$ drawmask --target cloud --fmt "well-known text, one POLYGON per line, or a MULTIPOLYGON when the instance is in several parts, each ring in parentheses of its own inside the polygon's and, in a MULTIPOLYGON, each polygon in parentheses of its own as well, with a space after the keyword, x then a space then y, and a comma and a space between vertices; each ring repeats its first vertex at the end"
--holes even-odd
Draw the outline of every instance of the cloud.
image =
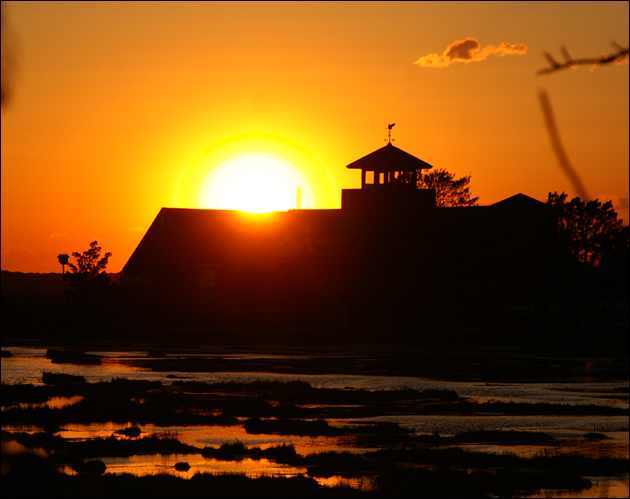
POLYGON ((2 246, 1 250, 2 254, 21 253, 25 253, 31 255, 37 254, 36 253, 36 251, 34 251, 28 248, 23 246, 19 246, 19 247, 7 245, 8 246, 2 246))
POLYGON ((435 53, 421 57, 413 63, 425 67, 443 68, 457 62, 467 63, 485 60, 489 55, 494 54, 499 56, 510 55, 525 55, 528 47, 524 44, 511 44, 507 42, 503 42, 499 46, 487 45, 482 48, 477 40, 468 36, 465 40, 456 40, 446 48, 442 55, 435 53))
POLYGON ((69 235, 66 233, 53 233, 49 235, 49 238, 59 238, 64 237, 69 235))
POLYGON ((126 231, 133 232, 144 232, 146 229, 143 227, 130 227, 126 229, 126 231))

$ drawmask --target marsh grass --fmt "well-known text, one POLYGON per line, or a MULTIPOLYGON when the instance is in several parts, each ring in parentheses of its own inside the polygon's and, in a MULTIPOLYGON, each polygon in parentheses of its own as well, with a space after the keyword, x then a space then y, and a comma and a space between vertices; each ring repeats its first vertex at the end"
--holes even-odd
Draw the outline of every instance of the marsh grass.
MULTIPOLYGON (((252 434, 270 433, 274 434, 308 436, 328 436, 344 434, 362 434, 360 430, 349 427, 330 426, 326 419, 343 418, 347 420, 391 414, 436 415, 502 414, 509 415, 628 415, 628 409, 608 406, 535 403, 493 402, 479 403, 460 398, 457 393, 447 390, 432 390, 418 391, 409 389, 368 391, 362 390, 318 389, 303 381, 281 382, 260 381, 249 383, 207 383, 175 381, 173 386, 164 385, 158 381, 134 380, 116 378, 106 382, 87 383, 75 378, 55 377, 45 386, 2 384, 3 424, 42 424, 58 426, 71 423, 103 423, 110 422, 135 425, 152 423, 159 426, 229 426, 241 424, 239 418, 246 418, 245 429, 252 434), (45 402, 49 397, 75 395, 85 397, 81 401, 61 408, 39 407, 17 407, 15 404, 45 402)), ((384 436, 390 430, 392 442, 405 432, 398 426, 377 425, 369 431, 384 436)), ((493 439, 503 438, 507 435, 495 435, 493 439)))
POLYGON ((548 444, 557 440, 554 437, 548 434, 541 432, 520 431, 510 430, 506 431, 494 430, 477 430, 461 433, 451 438, 443 438, 444 443, 450 442, 457 443, 500 443, 504 445, 543 444, 548 444))
POLYGON ((603 440, 607 438, 604 434, 596 432, 588 432, 583 435, 583 438, 587 440, 593 440, 591 441, 598 440, 603 440))
POLYGON ((7 383, 2 380, 0 388, 0 402, 3 408, 15 405, 19 403, 39 403, 46 402, 51 395, 55 392, 46 386, 35 386, 31 384, 21 384, 7 383))
POLYGON ((94 460, 81 461, 71 464, 72 469, 78 473, 103 474, 106 470, 106 466, 104 462, 98 458, 94 460))
MULTIPOLYGON (((531 352, 524 347, 514 352, 504 352, 499 356, 490 351, 484 351, 471 345, 459 347, 451 343, 446 350, 437 350, 408 343, 406 348, 397 350, 390 353, 381 351, 368 353, 364 356, 344 355, 335 349, 329 349, 323 354, 301 359, 291 358, 275 359, 254 358, 250 359, 202 358, 183 355, 164 359, 128 359, 123 362, 133 366, 147 368, 157 372, 179 371, 184 372, 273 372, 287 374, 350 374, 379 375, 385 372, 392 376, 414 376, 456 381, 471 380, 490 382, 503 382, 542 381, 585 377, 584 364, 581 359, 572 357, 566 344, 559 345, 556 353, 550 346, 545 355, 554 357, 553 363, 539 354, 540 345, 531 348, 531 352)), ((592 378, 594 374, 600 380, 610 380, 627 379, 627 361, 615 362, 611 360, 600 365, 596 373, 587 373, 592 378)), ((516 336, 512 331, 502 335, 502 340, 507 342, 507 336, 516 336)), ((592 351, 580 353, 585 356, 594 355, 592 351)), ((349 336, 346 330, 344 336, 349 336)))
POLYGON ((46 358, 51 360, 52 363, 61 363, 59 364, 67 363, 85 365, 101 365, 101 357, 91 354, 87 354, 83 351, 60 348, 49 348, 46 353, 46 358))
POLYGON ((360 404, 409 400, 428 400, 451 401, 459 400, 458 394, 452 390, 445 390, 429 389, 420 391, 407 388, 391 390, 367 390, 320 388, 315 388, 307 382, 296 380, 286 382, 258 380, 246 383, 227 382, 217 383, 207 383, 195 381, 174 381, 173 386, 185 392, 200 393, 217 393, 258 394, 269 400, 296 404, 308 402, 310 404, 360 404))
POLYGON ((114 433, 118 434, 133 438, 139 437, 142 433, 142 431, 139 427, 135 426, 130 427, 119 430, 118 430, 114 433))
POLYGON ((628 468, 628 459, 603 457, 597 458, 591 458, 577 454, 550 454, 541 453, 532 457, 520 457, 513 453, 496 454, 464 450, 460 448, 420 448, 416 447, 405 449, 386 449, 374 451, 373 456, 378 459, 389 460, 396 462, 413 463, 424 465, 443 466, 453 466, 465 469, 497 469, 501 468, 538 470, 536 471, 562 473, 569 469, 573 473, 584 476, 615 476, 626 473, 628 468))
POLYGON ((299 475, 294 477, 278 477, 264 476, 252 478, 239 474, 219 474, 197 473, 187 480, 166 472, 139 477, 129 474, 113 474, 95 475, 81 474, 77 476, 69 476, 53 472, 46 481, 24 481, 19 472, 3 476, 2 482, 2 497, 56 497, 56 491, 63 491, 64 497, 91 497, 97 496, 118 498, 139 497, 249 497, 257 498, 270 497, 367 497, 352 488, 335 488, 334 494, 328 489, 321 487, 314 479, 299 475))
MULTIPOLYGON (((453 460, 453 450, 446 449, 435 452, 431 457, 431 466, 412 467, 399 465, 400 460, 409 463, 416 462, 413 450, 402 450, 385 454, 377 452, 362 455, 326 452, 295 458, 301 465, 307 467, 309 476, 375 476, 376 489, 371 492, 344 487, 327 488, 319 486, 314 479, 306 476, 289 477, 263 476, 252 478, 236 473, 197 473, 187 480, 180 479, 170 473, 166 473, 137 477, 128 474, 99 476, 96 466, 93 474, 75 465, 81 472, 79 476, 65 476, 51 471, 52 467, 39 457, 35 465, 32 459, 28 461, 29 469, 47 470, 46 486, 54 484, 56 490, 63 490, 65 495, 78 497, 88 489, 101 491, 108 497, 195 497, 203 491, 206 497, 416 497, 475 497, 491 495, 506 497, 549 489, 578 490, 590 487, 591 483, 580 475, 575 459, 568 458, 520 459, 513 456, 496 456, 493 463, 480 453, 458 452, 467 459, 453 460)), ((2 497, 50 497, 37 481, 23 482, 25 473, 20 470, 21 463, 14 463, 13 470, 2 478, 2 497)), ((232 444, 232 451, 251 453, 255 450, 232 444)), ((606 460, 590 470, 610 468, 612 461, 606 460)), ((628 464, 626 460, 615 464, 617 470, 628 464)))
MULTIPOLYGON (((352 419, 385 414, 446 414, 467 415, 486 414, 525 415, 628 415, 628 409, 591 405, 536 404, 495 402, 483 403, 470 402, 447 390, 360 390, 315 388, 303 381, 280 382, 258 381, 247 383, 205 383, 175 380, 172 387, 158 382, 117 378, 107 382, 90 383, 68 378, 52 378, 43 386, 2 384, 3 424, 44 424, 51 430, 34 434, 2 432, 2 440, 15 440, 30 448, 43 448, 50 453, 43 463, 31 464, 31 471, 69 464, 80 474, 72 477, 49 472, 57 490, 80 498, 92 486, 108 497, 197 496, 203 493, 210 496, 285 497, 417 497, 419 491, 428 496, 505 496, 532 493, 543 488, 582 489, 591 485, 583 476, 614 476, 627 473, 628 459, 596 458, 549 452, 525 459, 509 452, 495 454, 468 451, 455 446, 482 442, 499 445, 562 445, 547 433, 512 431, 472 431, 453 436, 417 435, 395 423, 360 424, 352 419), (282 464, 305 467, 311 477, 375 477, 376 490, 362 491, 346 487, 324 488, 311 478, 267 476, 254 479, 236 475, 196 474, 186 481, 170 473, 139 478, 128 475, 99 474, 97 460, 107 457, 128 457, 140 454, 195 454, 220 460, 266 459, 282 464), (140 428, 141 423, 162 426, 219 426, 242 425, 248 433, 306 436, 351 436, 354 446, 376 447, 380 450, 364 452, 324 452, 300 455, 290 443, 263 448, 246 446, 239 440, 201 448, 182 443, 177 432, 145 433, 140 428), (109 422, 132 425, 116 432, 133 438, 106 437, 74 442, 52 434, 63 424, 109 422), (44 401, 52 396, 83 395, 83 401, 57 410, 46 407, 16 408, 11 406, 19 402, 44 401), (331 425, 326 419, 331 417, 346 418, 348 425, 331 425), (86 466, 94 467, 94 473, 86 472, 86 466)), ((19 465, 2 480, 3 494, 49 497, 52 491, 40 489, 32 482, 24 489, 16 488, 26 473, 19 465)), ((584 435, 587 440, 601 439, 602 433, 591 432, 584 435)))
POLYGON ((85 383, 86 379, 82 376, 68 374, 62 373, 55 373, 47 371, 43 371, 42 376, 42 382, 47 385, 55 385, 59 386, 68 385, 73 385, 79 383, 85 383))

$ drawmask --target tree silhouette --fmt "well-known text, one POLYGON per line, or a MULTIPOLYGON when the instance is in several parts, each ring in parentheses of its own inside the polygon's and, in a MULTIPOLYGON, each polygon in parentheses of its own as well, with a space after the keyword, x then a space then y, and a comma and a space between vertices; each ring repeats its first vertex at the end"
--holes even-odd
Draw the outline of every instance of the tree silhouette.
POLYGON ((614 210, 610 201, 603 204, 598 200, 584 201, 577 197, 567 202, 567 194, 549 193, 547 204, 561 209, 561 215, 558 220, 558 237, 570 250, 577 259, 586 266, 593 267, 599 266, 623 242, 622 233, 622 221, 617 219, 617 214, 614 210))
POLYGON ((471 197, 470 187, 471 175, 466 176, 456 179, 454 175, 443 169, 437 169, 420 175, 416 185, 420 189, 434 189, 436 192, 436 206, 441 207, 472 206, 477 205, 478 197, 471 197))
POLYGON ((478 197, 471 197, 470 187, 471 175, 466 176, 456 179, 454 175, 444 169, 436 169, 424 174, 421 170, 406 172, 395 178, 394 182, 410 184, 415 184, 418 189, 434 189, 436 192, 436 207, 442 207, 471 206, 477 205, 478 197))
POLYGON ((72 254, 77 263, 67 263, 71 273, 67 274, 67 280, 74 289, 81 294, 90 295, 95 291, 103 288, 108 285, 110 280, 105 271, 108 263, 108 259, 112 256, 112 252, 108 252, 101 258, 101 248, 96 240, 90 243, 90 248, 82 253, 74 252, 72 254))

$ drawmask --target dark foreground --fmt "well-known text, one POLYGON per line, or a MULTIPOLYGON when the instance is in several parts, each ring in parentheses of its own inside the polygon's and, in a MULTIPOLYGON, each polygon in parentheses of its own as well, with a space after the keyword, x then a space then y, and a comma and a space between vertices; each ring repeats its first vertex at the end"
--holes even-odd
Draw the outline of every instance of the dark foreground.
MULTIPOLYGON (((627 451, 596 456, 580 452, 593 444, 604 445, 612 439, 602 431, 586 432, 570 442, 537 431, 467 431, 455 435, 417 434, 397 424, 371 422, 365 418, 388 415, 543 416, 570 415, 628 417, 628 408, 593 405, 487 402, 465 399, 452 390, 360 390, 316 388, 304 382, 259 381, 248 383, 205 383, 184 378, 167 385, 157 381, 115 379, 110 381, 90 383, 80 377, 43 372, 43 385, 2 385, 2 497, 513 497, 588 490, 593 482, 587 477, 619 477, 628 474, 627 451), (192 446, 181 441, 175 432, 157 433, 147 429, 152 425, 163 427, 241 428, 249 435, 280 435, 338 439, 350 444, 353 451, 297 452, 293 445, 247 446, 232 439, 219 446, 192 446), (264 460, 305 470, 295 476, 198 473, 182 479, 191 459, 198 457, 223 461, 264 460), (107 457, 177 454, 179 461, 170 472, 149 476, 110 473, 103 461, 107 457), (118 423, 121 429, 106 437, 72 441, 58 436, 59 429, 70 424, 118 423), (83 396, 79 402, 58 409, 40 405, 53 397, 83 396), (316 479, 321 477, 355 479, 355 485, 322 486, 316 479), (504 450, 498 453, 472 452, 468 444, 494 445, 504 450), (526 457, 510 449, 525 445, 534 450, 526 457), (74 476, 60 472, 72 468, 74 476)), ((212 372, 238 371, 333 374, 352 373, 427 376, 442 374, 441 379, 477 380, 492 383, 583 379, 628 380, 627 353, 600 350, 596 369, 586 368, 583 358, 556 352, 553 359, 533 353, 530 348, 501 350, 469 347, 458 350, 372 346, 325 349, 310 347, 251 347, 251 351, 311 353, 303 357, 232 359, 218 357, 208 360, 189 355, 196 350, 172 351, 156 343, 146 357, 128 361, 153 371, 212 372)), ((50 351, 51 362, 96 362, 78 351, 87 344, 72 344, 72 352, 50 351)), ((237 346, 227 346, 222 351, 229 352, 237 346)))

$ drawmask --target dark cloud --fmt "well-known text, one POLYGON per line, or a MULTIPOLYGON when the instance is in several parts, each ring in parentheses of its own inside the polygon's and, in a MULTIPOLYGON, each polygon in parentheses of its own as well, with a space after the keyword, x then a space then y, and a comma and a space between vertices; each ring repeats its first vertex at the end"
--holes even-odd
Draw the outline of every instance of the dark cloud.
POLYGON ((467 63, 485 60, 489 55, 494 54, 499 56, 510 55, 524 55, 527 51, 527 46, 524 44, 511 44, 505 41, 498 46, 489 44, 482 48, 477 40, 469 36, 464 40, 457 40, 450 44, 441 55, 434 53, 421 57, 413 63, 425 67, 443 68, 457 62, 467 63))
POLYGON ((479 50, 480 46, 477 40, 468 36, 465 40, 456 41, 449 45, 443 55, 447 59, 451 61, 456 60, 469 60, 473 59, 474 53, 479 50))

